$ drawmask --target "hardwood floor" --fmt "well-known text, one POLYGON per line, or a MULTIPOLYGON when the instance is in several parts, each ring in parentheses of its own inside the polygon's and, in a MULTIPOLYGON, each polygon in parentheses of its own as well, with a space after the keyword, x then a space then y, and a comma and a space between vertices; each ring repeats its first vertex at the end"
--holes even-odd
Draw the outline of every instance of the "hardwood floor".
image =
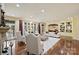
POLYGON ((50 55, 79 55, 79 40, 73 40, 61 39, 57 44, 48 50, 47 54, 50 55))
MULTIPOLYGON (((71 39, 73 40, 69 39, 60 39, 54 46, 47 51, 47 55, 79 55, 79 40, 75 40, 71 39)), ((23 55, 21 54, 25 55, 23 54, 27 55, 26 52, 27 54, 26 45, 22 43, 20 46, 20 44, 16 44, 16 50, 15 48, 16 54, 17 55, 23 55), (19 45, 19 46, 18 47, 18 45, 19 45)))

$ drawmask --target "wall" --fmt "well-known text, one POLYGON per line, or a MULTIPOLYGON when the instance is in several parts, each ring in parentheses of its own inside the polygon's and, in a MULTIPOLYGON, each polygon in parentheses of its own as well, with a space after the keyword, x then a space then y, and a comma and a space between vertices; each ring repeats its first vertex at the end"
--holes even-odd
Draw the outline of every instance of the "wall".
POLYGON ((14 21, 19 20, 19 17, 9 16, 5 15, 5 19, 10 20, 16 20, 14 21))
POLYGON ((72 17, 67 19, 67 18, 62 20, 54 21, 52 21, 46 22, 46 31, 48 31, 48 25, 51 24, 58 24, 58 31, 60 29, 60 25, 59 27, 60 23, 65 22, 63 23, 70 21, 68 22, 72 22, 72 33, 64 32, 60 32, 61 35, 67 36, 71 36, 75 39, 78 39, 79 37, 79 26, 78 28, 79 24, 79 20, 78 16, 74 16, 72 17))
POLYGON ((19 31, 19 17, 7 16, 5 16, 6 21, 7 20, 11 20, 15 21, 15 32, 19 31))
MULTIPOLYGON (((48 31, 48 25, 51 24, 59 24, 59 21, 54 20, 52 21, 46 21, 45 24, 46 22, 46 26, 45 30, 48 31)), ((59 30, 59 27, 58 28, 59 30)))
POLYGON ((74 21, 73 19, 74 25, 74 29, 73 27, 74 34, 73 32, 74 36, 74 39, 78 39, 79 41, 78 37, 79 39, 79 16, 74 17, 74 21))
MULTIPOLYGON (((72 33, 68 32, 64 31, 66 32, 60 32, 61 35, 68 36, 72 36, 73 38, 73 32, 74 34, 73 27, 74 23, 73 22, 73 18, 69 18, 67 19, 61 20, 59 23, 59 25, 63 22, 64 23, 68 22, 72 22, 72 33)), ((66 24, 65 25, 66 27, 66 24)), ((60 28, 61 27, 59 27, 59 28, 60 28)), ((66 28, 65 27, 65 29, 66 29, 66 28)))
MULTIPOLYGON (((61 35, 70 36, 71 36, 75 39, 78 39, 79 37, 79 17, 77 16, 73 16, 72 18, 68 18, 60 20, 55 20, 49 21, 45 21, 46 25, 45 31, 48 31, 48 25, 51 24, 56 24, 60 25, 60 23, 64 22, 68 22, 68 21, 72 22, 72 28, 73 26, 72 31, 73 29, 72 33, 65 32, 61 33, 63 32, 60 32, 61 35)), ((10 16, 8 16, 4 18, 11 20, 15 20, 15 26, 16 24, 15 28, 16 32, 19 31, 19 18, 14 17, 10 16)), ((58 26, 58 29, 60 29, 60 26, 58 26)), ((23 22, 24 22, 24 21, 23 20, 23 22)), ((24 24, 23 25, 24 27, 24 24)))
MULTIPOLYGON (((71 19, 67 19, 63 20, 63 22, 67 22, 68 21, 72 22, 72 33, 68 33, 68 32, 61 33, 61 35, 70 36, 71 36, 75 39, 79 39, 76 37, 79 37, 79 26, 78 28, 79 24, 79 18, 77 16, 73 16, 71 19)), ((61 20, 61 22, 62 22, 62 21, 61 20)))

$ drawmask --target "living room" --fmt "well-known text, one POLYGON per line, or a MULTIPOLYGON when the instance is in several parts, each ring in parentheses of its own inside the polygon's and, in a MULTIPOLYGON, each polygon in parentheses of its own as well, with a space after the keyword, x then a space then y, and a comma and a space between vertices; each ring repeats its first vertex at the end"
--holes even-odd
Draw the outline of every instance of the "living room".
POLYGON ((79 4, 77 3, 49 3, 51 4, 47 3, 46 4, 42 3, 38 3, 40 4, 34 3, 35 4, 31 3, 30 4, 26 3, 2 3, 1 6, 1 16, 0 20, 1 19, 0 23, 1 21, 0 27, 1 25, 0 32, 0 47, 1 45, 0 50, 0 54, 3 55, 78 55, 79 53, 79 49, 78 51, 79 47, 78 46, 79 42, 78 37, 79 39, 79 30, 78 32, 79 26, 78 28, 79 22, 79 14, 78 12, 79 8, 79 4), (4 25, 5 23, 5 27, 4 25), (5 34, 2 34, 3 33, 5 34))

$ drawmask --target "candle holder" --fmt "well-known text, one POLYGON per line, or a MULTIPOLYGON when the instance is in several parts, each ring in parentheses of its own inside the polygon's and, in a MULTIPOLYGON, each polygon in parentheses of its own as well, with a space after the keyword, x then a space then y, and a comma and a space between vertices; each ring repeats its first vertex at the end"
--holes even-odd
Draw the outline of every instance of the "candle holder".
POLYGON ((2 52, 3 53, 7 53, 7 49, 3 49, 2 52))
POLYGON ((3 48, 8 50, 7 44, 7 40, 5 40, 6 44, 6 46, 7 47, 3 48))
POLYGON ((13 44, 14 43, 10 42, 10 45, 9 45, 11 49, 11 56, 13 54, 12 51, 13 44))
POLYGON ((2 43, 2 53, 7 53, 7 49, 4 48, 2 43))

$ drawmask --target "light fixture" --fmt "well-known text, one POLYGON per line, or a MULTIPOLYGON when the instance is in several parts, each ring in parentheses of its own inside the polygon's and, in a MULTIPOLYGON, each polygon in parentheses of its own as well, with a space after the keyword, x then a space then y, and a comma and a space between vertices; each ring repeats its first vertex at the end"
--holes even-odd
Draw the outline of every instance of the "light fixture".
POLYGON ((42 9, 41 12, 44 13, 45 11, 45 9, 42 9))
POLYGON ((20 5, 18 4, 16 4, 16 7, 20 7, 20 5))
POLYGON ((43 9, 40 11, 43 13, 46 11, 43 9))

